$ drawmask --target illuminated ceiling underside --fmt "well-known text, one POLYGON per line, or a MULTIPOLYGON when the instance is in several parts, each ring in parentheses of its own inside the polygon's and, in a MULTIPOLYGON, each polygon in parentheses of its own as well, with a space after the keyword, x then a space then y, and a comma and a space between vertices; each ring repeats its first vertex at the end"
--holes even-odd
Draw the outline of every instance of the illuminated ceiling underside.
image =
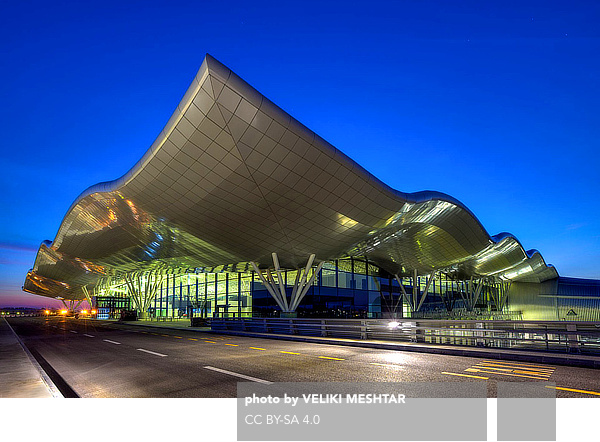
POLYGON ((437 269, 462 277, 491 277, 536 283, 559 276, 537 251, 525 251, 517 239, 508 233, 490 237, 476 217, 462 203, 447 195, 435 192, 400 193, 380 181, 356 163, 282 110, 208 54, 198 73, 167 125, 140 161, 122 178, 90 187, 79 196, 67 212, 54 241, 41 244, 33 269, 27 276, 23 289, 37 294, 82 299, 81 285, 93 285, 102 275, 154 268, 246 271, 251 260, 263 267, 272 266, 271 253, 276 251, 283 268, 299 268, 313 252, 318 262, 350 256, 364 256, 392 274, 429 274, 437 269))

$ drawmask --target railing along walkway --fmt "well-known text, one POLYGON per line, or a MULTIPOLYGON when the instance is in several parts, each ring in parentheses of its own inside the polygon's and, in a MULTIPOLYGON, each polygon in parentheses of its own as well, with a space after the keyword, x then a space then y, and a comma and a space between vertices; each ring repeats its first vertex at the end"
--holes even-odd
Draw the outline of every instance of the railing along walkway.
POLYGON ((505 349, 539 350, 555 352, 600 355, 600 322, 530 321, 435 320, 407 319, 390 320, 372 319, 316 319, 294 318, 249 318, 247 319, 211 319, 211 328, 215 331, 231 330, 235 331, 360 339, 370 339, 414 342, 432 344, 483 347, 505 349))

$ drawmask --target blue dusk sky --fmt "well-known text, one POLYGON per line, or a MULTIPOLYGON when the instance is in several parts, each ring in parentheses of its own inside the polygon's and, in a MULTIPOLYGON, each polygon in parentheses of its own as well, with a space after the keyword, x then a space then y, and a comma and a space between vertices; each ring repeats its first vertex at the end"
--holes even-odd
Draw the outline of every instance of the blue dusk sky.
POLYGON ((54 301, 20 292, 41 240, 53 240, 68 206, 87 186, 120 177, 141 157, 164 126, 208 52, 288 112, 395 189, 403 191, 435 190, 447 193, 467 205, 492 235, 506 230, 517 236, 526 249, 536 248, 564 276, 600 279, 600 2, 540 1, 438 1, 376 2, 176 2, 90 2, 2 2, 0 36, 3 67, 0 72, 2 151, 0 242, 0 305, 51 305, 54 301))

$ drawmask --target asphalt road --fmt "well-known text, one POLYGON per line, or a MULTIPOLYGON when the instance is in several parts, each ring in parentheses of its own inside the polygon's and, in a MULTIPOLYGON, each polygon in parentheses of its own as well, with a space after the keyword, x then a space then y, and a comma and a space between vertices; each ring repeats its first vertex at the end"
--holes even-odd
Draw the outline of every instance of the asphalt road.
POLYGON ((586 368, 492 360, 477 358, 385 350, 200 333, 195 331, 158 329, 103 321, 58 317, 9 319, 10 324, 43 367, 56 372, 64 382, 59 388, 72 390, 81 397, 236 397, 237 381, 274 382, 480 382, 488 380, 488 397, 496 397, 496 382, 501 381, 523 382, 530 381, 556 383, 558 397, 579 397, 600 398, 600 371, 586 368))

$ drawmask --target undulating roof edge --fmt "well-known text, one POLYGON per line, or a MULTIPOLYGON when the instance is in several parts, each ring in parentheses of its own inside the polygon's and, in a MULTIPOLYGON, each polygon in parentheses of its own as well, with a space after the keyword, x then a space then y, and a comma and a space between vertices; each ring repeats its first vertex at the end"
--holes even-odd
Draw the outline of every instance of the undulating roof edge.
POLYGON ((539 282, 559 276, 536 250, 526 251, 516 237, 507 233, 490 236, 476 216, 462 203, 449 195, 432 191, 405 193, 391 188, 263 96, 258 91, 208 54, 183 98, 152 146, 126 174, 116 180, 93 185, 80 194, 69 208, 52 243, 43 243, 24 285, 25 291, 54 297, 59 290, 74 294, 106 273, 130 271, 154 266, 209 267, 255 262, 269 267, 271 252, 277 252, 284 267, 298 268, 312 252, 322 261, 351 255, 365 256, 392 274, 407 274, 416 269, 420 275, 442 270, 459 275, 539 282))

